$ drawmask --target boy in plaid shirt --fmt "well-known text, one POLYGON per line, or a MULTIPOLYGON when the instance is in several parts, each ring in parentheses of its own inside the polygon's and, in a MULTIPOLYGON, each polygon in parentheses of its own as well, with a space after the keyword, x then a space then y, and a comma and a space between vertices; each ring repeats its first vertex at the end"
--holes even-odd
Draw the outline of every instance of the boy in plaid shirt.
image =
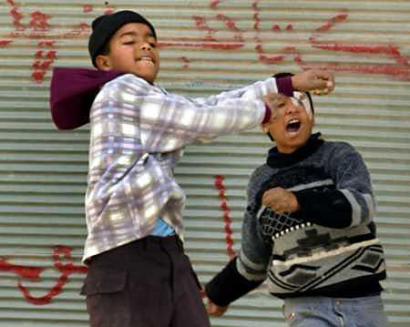
POLYGON ((54 122, 60 129, 72 129, 89 122, 91 128, 88 182, 86 197, 86 216, 88 233, 83 260, 90 268, 81 293, 87 295, 87 307, 91 320, 91 326, 106 327, 148 326, 197 327, 209 326, 209 321, 200 296, 200 287, 189 260, 184 253, 182 239, 183 226, 182 211, 185 201, 185 195, 173 176, 173 170, 181 156, 184 146, 193 142, 256 127, 270 118, 270 109, 266 107, 262 97, 275 92, 290 93, 293 89, 330 91, 334 88, 332 74, 321 71, 310 71, 277 80, 272 78, 248 86, 209 97, 192 99, 169 93, 154 83, 159 70, 159 56, 156 31, 147 19, 135 12, 127 10, 96 18, 92 25, 93 30, 89 42, 89 50, 92 61, 97 70, 55 68, 53 76, 50 100, 54 122))

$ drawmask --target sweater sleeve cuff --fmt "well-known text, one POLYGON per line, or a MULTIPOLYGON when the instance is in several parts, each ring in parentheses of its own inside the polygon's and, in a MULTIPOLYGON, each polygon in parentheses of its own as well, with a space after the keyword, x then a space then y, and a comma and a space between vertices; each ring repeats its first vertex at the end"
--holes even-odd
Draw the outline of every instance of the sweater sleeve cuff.
POLYGON ((293 192, 299 204, 300 209, 302 210, 306 210, 308 209, 311 202, 311 201, 315 200, 314 197, 315 194, 314 191, 310 190, 304 190, 303 192, 301 191, 297 192, 293 192))
POLYGON ((289 97, 293 96, 293 93, 294 89, 292 83, 292 76, 284 76, 286 77, 281 77, 276 79, 278 93, 284 94, 285 95, 289 97))
POLYGON ((313 190, 302 190, 304 191, 294 192, 300 207, 300 211, 307 221, 323 226, 333 228, 345 228, 350 226, 352 218, 352 208, 342 192, 338 191, 339 190, 317 192, 313 190))
POLYGON ((250 281, 243 277, 238 271, 236 267, 236 263, 237 257, 228 263, 225 268, 212 279, 205 287, 206 293, 209 299, 214 303, 219 306, 228 306, 232 302, 249 292, 251 290, 259 286, 263 281, 250 281))

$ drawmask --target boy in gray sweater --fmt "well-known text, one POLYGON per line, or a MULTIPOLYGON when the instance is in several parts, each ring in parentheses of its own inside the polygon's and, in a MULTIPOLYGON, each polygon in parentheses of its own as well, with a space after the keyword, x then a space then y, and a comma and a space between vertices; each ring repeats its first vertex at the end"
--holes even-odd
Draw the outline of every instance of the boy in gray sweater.
POLYGON ((360 154, 349 143, 324 141, 319 133, 313 134, 314 118, 313 104, 309 93, 293 92, 293 96, 269 95, 266 100, 272 111, 271 120, 263 125, 263 129, 276 144, 268 153, 266 163, 256 169, 250 179, 247 195, 248 200, 243 223, 240 254, 206 285, 206 293, 208 297, 208 314, 220 317, 227 309, 229 304, 267 280, 270 293, 284 300, 283 313, 289 326, 317 327, 326 326, 387 326, 387 320, 383 311, 383 305, 380 295, 382 288, 379 281, 386 277, 383 249, 376 235, 376 229, 373 221, 375 204, 369 173, 360 154))

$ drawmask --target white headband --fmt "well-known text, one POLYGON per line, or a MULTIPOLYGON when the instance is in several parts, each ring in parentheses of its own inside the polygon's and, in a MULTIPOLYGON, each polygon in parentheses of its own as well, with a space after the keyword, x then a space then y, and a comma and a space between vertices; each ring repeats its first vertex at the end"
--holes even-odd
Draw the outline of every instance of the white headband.
POLYGON ((291 100, 294 105, 298 106, 302 106, 305 110, 309 116, 311 118, 312 118, 313 112, 308 96, 304 93, 296 91, 294 91, 293 94, 294 94, 293 97, 290 97, 291 100))

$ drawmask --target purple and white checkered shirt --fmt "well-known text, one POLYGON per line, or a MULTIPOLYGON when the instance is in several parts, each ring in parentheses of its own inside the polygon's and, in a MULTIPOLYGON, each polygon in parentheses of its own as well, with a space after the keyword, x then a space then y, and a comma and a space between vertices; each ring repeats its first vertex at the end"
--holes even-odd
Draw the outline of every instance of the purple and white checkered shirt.
POLYGON ((262 97, 270 92, 277 92, 277 83, 273 77, 245 87, 205 98, 196 98, 192 99, 168 93, 159 87, 148 83, 144 80, 131 74, 125 74, 105 84, 95 99, 90 112, 91 132, 89 160, 88 186, 86 196, 86 213, 88 236, 86 241, 83 260, 102 252, 144 237, 150 234, 154 228, 157 217, 161 217, 175 229, 176 233, 182 237, 183 229, 182 211, 185 203, 185 195, 173 176, 173 169, 180 158, 185 145, 204 139, 211 139, 219 135, 235 133, 258 126, 264 119, 266 110, 262 97))

